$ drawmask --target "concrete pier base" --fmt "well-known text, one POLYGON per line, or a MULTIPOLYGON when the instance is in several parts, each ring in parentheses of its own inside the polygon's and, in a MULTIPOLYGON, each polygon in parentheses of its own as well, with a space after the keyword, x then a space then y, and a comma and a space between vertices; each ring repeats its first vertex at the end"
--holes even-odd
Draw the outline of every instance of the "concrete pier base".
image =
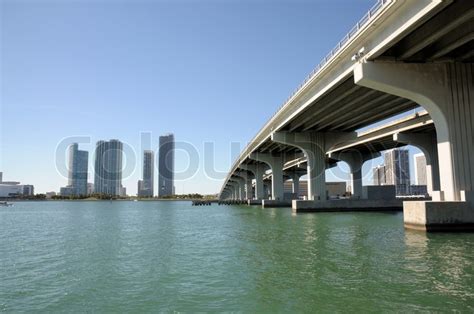
POLYGON ((266 208, 283 207, 291 207, 292 205, 292 201, 290 200, 262 200, 261 202, 262 208, 266 208))
POLYGON ((247 199, 247 204, 250 205, 262 205, 262 200, 258 200, 250 199, 248 201, 247 199))
POLYGON ((450 231, 474 231, 474 211, 468 202, 458 201, 407 201, 403 203, 404 221, 404 228, 420 230, 431 232, 450 231))
POLYGON ((403 201, 398 199, 386 200, 376 200, 354 199, 343 199, 339 200, 316 201, 298 200, 293 200, 292 205, 292 210, 294 213, 315 212, 359 211, 401 211, 403 208, 403 201))

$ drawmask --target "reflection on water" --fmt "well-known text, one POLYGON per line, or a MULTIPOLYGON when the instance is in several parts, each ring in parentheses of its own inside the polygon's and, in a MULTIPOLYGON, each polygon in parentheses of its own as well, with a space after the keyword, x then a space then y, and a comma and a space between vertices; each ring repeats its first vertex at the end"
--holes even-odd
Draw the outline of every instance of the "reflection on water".
POLYGON ((465 289, 466 285, 472 287, 474 283, 474 254, 472 250, 472 235, 466 234, 444 233, 427 233, 416 231, 406 230, 405 235, 406 251, 405 255, 406 263, 406 268, 417 273, 417 275, 432 283, 432 288, 442 294, 457 296, 467 300, 473 300, 474 296, 472 289, 465 289))
POLYGON ((401 213, 326 213, 295 215, 289 209, 240 206, 219 206, 193 207, 184 202, 27 202, 0 211, 0 311, 103 312, 202 311, 284 312, 383 311, 451 311, 474 312, 474 234, 429 234, 404 230, 401 213))

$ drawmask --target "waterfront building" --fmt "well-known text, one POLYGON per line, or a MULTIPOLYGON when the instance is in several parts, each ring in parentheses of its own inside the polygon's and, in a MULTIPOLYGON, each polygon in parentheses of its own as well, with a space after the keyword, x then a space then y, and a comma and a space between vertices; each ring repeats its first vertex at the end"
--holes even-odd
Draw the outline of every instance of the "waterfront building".
POLYGON ((158 184, 158 196, 161 197, 166 196, 173 195, 174 189, 174 150, 175 148, 174 135, 170 133, 159 137, 159 151, 158 184))
POLYGON ((380 166, 373 167, 372 171, 373 173, 373 184, 376 185, 385 185, 386 183, 385 169, 385 165, 378 165, 380 166))
POLYGON ((107 195, 117 196, 121 195, 122 172, 123 144, 118 140, 112 140, 108 141, 98 141, 96 145, 95 156, 95 163, 94 167, 95 171, 94 180, 94 192, 97 193, 107 195))
POLYGON ((32 185, 23 185, 23 189, 22 194, 28 196, 33 196, 34 194, 34 186, 32 185))
POLYGON ((126 191, 126 187, 121 186, 120 189, 120 191, 119 196, 124 197, 128 196, 127 195, 126 191))
POLYGON ((0 172, 0 197, 5 197, 26 196, 30 196, 34 195, 34 186, 32 185, 24 184, 20 184, 20 182, 16 181, 3 181, 3 174, 4 173, 0 172))
POLYGON ((154 193, 154 152, 150 150, 145 150, 143 156, 143 165, 142 180, 138 180, 138 191, 137 195, 141 197, 153 197, 154 193))
POLYGON ((92 183, 87 183, 87 195, 90 195, 94 193, 94 184, 92 183))
POLYGON ((57 195, 57 193, 53 191, 49 191, 51 192, 47 192, 45 193, 46 199, 51 199, 52 197, 57 195))
POLYGON ((87 195, 88 162, 88 151, 78 150, 78 143, 74 143, 69 146, 68 177, 68 185, 60 190, 61 195, 65 196, 78 195, 87 195))
POLYGON ((426 158, 423 153, 418 153, 420 154, 416 154, 412 157, 414 157, 415 179, 416 185, 427 185, 427 181, 426 162, 426 158))
POLYGON ((410 195, 410 181, 409 158, 409 151, 406 149, 392 149, 384 153, 385 175, 386 185, 395 185, 396 195, 410 195))
POLYGON ((63 196, 71 196, 75 195, 75 191, 73 187, 71 186, 60 187, 60 195, 63 196))

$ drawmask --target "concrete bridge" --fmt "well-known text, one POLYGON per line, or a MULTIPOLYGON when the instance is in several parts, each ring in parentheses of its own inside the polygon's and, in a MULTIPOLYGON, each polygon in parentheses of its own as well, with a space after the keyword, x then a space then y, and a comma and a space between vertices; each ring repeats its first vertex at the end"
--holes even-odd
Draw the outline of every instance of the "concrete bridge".
POLYGON ((474 222, 474 2, 469 0, 426 0, 408 1, 380 0, 341 41, 251 140, 234 163, 221 189, 220 199, 263 199, 263 176, 267 170, 271 169, 271 193, 273 201, 283 201, 283 175, 294 176, 301 174, 301 166, 305 167, 308 183, 307 201, 292 200, 292 209, 305 208, 325 209, 334 206, 326 201, 325 180, 325 169, 338 160, 346 161, 351 169, 354 200, 346 205, 347 209, 357 208, 356 199, 361 199, 361 165, 381 151, 396 145, 409 144, 417 146, 425 153, 429 169, 432 201, 403 202, 405 227, 429 230, 473 229, 474 222), (402 122, 381 128, 377 139, 374 130, 365 135, 356 131, 385 119, 421 106, 426 110, 427 114, 412 118, 405 126, 402 122), (432 122, 426 125, 405 129, 409 125, 416 125, 413 121, 422 117, 432 122), (251 194, 251 181, 255 181, 255 195, 251 194), (291 172, 291 164, 300 166, 298 171, 291 172))

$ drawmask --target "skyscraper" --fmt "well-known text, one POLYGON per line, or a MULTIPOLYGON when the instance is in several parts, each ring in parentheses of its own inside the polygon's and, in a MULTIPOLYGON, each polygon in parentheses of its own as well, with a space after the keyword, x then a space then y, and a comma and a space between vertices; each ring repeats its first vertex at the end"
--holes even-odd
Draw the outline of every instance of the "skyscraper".
POLYGON ((150 150, 145 150, 143 157, 143 172, 142 176, 143 176, 142 180, 139 180, 138 187, 138 196, 149 197, 153 197, 154 191, 154 183, 153 185, 154 177, 154 152, 150 150))
POLYGON ((74 143, 69 146, 68 175, 68 185, 61 188, 61 195, 87 195, 88 164, 88 151, 83 151, 78 149, 78 143, 74 143))
POLYGON ((415 175, 416 185, 427 185, 426 161, 426 159, 423 153, 419 153, 414 155, 415 175))
POLYGON ((385 167, 384 165, 380 165, 373 168, 373 184, 376 185, 384 185, 386 184, 385 167))
POLYGON ((158 191, 158 196, 161 197, 165 196, 172 195, 174 191, 174 152, 175 146, 174 139, 174 135, 170 133, 159 137, 159 158, 158 191))
POLYGON ((74 142, 69 148, 69 172, 68 185, 73 188, 72 193, 75 195, 87 195, 88 164, 88 151, 78 150, 78 144, 74 142))
POLYGON ((387 151, 384 155, 385 173, 385 179, 387 185, 395 185, 396 193, 398 195, 406 195, 410 194, 410 182, 409 159, 409 153, 407 149, 395 149, 387 151))
POLYGON ((122 162, 123 144, 118 140, 111 140, 109 141, 98 141, 96 145, 95 156, 95 164, 94 191, 101 194, 117 196, 121 195, 122 167, 122 162))

